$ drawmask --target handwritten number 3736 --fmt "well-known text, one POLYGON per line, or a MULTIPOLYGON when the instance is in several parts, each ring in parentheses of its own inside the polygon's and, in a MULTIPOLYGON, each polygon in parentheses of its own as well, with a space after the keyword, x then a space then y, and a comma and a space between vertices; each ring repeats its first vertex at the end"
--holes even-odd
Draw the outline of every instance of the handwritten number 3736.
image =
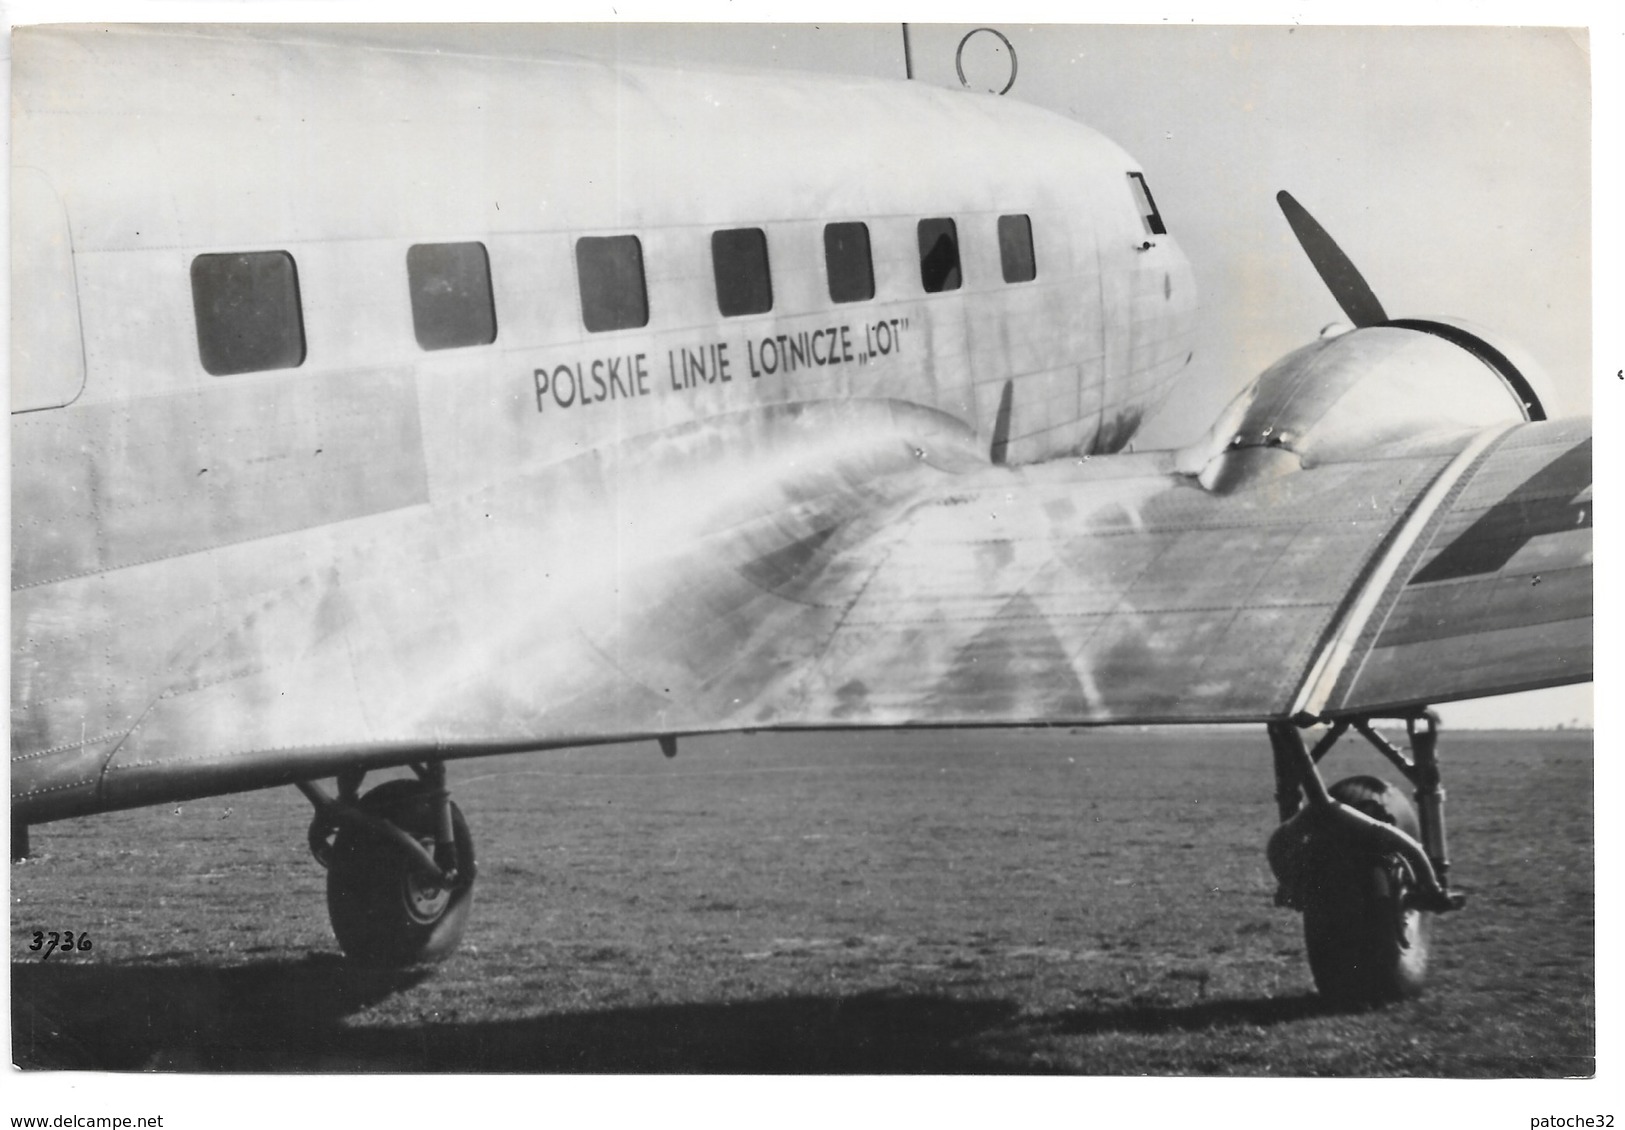
POLYGON ((40 960, 48 959, 51 954, 59 949, 64 952, 79 951, 88 951, 93 947, 87 933, 82 932, 76 937, 74 931, 52 932, 34 932, 33 941, 30 947, 31 952, 44 950, 40 960))

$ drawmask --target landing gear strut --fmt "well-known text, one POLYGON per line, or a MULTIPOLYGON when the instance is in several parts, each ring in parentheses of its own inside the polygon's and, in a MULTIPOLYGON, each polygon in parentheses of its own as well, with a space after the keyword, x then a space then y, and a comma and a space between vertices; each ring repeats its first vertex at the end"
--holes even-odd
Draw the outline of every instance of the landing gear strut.
POLYGON ((1436 757, 1438 718, 1431 710, 1403 714, 1412 754, 1408 757, 1371 728, 1369 717, 1338 719, 1311 752, 1293 723, 1272 723, 1268 728, 1275 756, 1277 800, 1282 822, 1269 841, 1268 857, 1278 881, 1277 903, 1303 912, 1307 955, 1318 990, 1327 999, 1346 1004, 1383 1002, 1417 995, 1423 986, 1428 960, 1429 914, 1461 908, 1465 898, 1449 890, 1442 787, 1436 757), (1413 784, 1420 811, 1394 786, 1369 775, 1347 778, 1328 788, 1319 776, 1318 763, 1350 727, 1363 736, 1413 784))
POLYGON ((442 763, 413 765, 417 780, 390 780, 358 797, 362 771, 340 775, 336 800, 311 781, 297 784, 316 809, 309 832, 310 851, 328 871, 327 898, 331 923, 342 950, 351 959, 370 966, 403 967, 439 962, 456 949, 471 911, 475 864, 472 840, 463 816, 447 794, 442 763))

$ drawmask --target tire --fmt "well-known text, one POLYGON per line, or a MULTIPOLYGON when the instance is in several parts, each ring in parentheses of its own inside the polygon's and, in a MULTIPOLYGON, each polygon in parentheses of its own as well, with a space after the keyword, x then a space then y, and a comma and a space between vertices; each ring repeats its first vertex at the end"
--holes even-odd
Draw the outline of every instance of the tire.
MULTIPOLYGON (((1341 1006, 1385 1003, 1417 996, 1424 986, 1429 954, 1429 915, 1404 905, 1410 882, 1409 868, 1396 855, 1375 855, 1349 843, 1334 833, 1320 838, 1313 849, 1304 907, 1304 933, 1309 965, 1321 997, 1341 1006)), ((1341 780, 1329 790, 1334 799, 1419 838, 1419 823, 1413 804, 1397 788, 1375 777, 1363 776, 1341 780)))
MULTIPOLYGON (((473 841, 459 808, 450 805, 459 872, 458 880, 450 888, 427 884, 413 870, 401 849, 364 830, 344 826, 337 834, 328 867, 327 896, 331 925, 345 956, 363 965, 397 968, 436 963, 450 955, 460 942, 471 910, 474 863, 473 841)), ((437 820, 432 796, 419 781, 403 779, 385 782, 358 800, 359 808, 389 820, 432 850, 437 820)))

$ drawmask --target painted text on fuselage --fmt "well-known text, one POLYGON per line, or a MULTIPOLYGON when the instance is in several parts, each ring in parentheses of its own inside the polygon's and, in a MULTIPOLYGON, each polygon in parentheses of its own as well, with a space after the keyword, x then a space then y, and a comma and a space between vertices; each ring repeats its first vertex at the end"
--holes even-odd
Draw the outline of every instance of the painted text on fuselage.
POLYGON ((709 341, 666 349, 666 380, 651 382, 648 354, 641 352, 571 361, 532 370, 537 412, 590 406, 610 401, 637 399, 668 391, 680 393, 704 387, 731 384, 738 375, 754 380, 843 365, 864 365, 901 354, 910 319, 901 317, 855 324, 847 323, 791 332, 748 336, 742 341, 709 341))

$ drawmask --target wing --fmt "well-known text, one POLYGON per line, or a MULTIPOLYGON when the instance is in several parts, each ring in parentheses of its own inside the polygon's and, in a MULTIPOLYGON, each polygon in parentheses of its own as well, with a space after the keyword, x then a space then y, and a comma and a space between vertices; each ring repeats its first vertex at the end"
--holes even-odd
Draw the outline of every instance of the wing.
POLYGON ((1319 685, 1310 687, 1305 706, 1345 713, 1487 695, 1588 680, 1592 678, 1592 445, 1589 427, 1562 422, 1519 428, 1482 456, 1420 527, 1420 533, 1383 586, 1371 586, 1369 619, 1345 623, 1344 632, 1359 632, 1345 661, 1320 673, 1319 685))
POLYGON ((800 709, 808 722, 947 723, 1249 721, 1312 713, 1355 713, 1581 681, 1591 678, 1591 436, 1586 422, 1556 422, 1462 436, 1425 450, 1309 469, 1227 497, 1210 495, 1187 479, 1155 473, 1126 475, 1111 459, 976 478, 920 504, 868 551, 875 561, 835 630, 800 709))
POLYGON ((25 821, 276 784, 359 766, 685 733, 763 728, 1243 721, 1363 711, 1584 680, 1591 676, 1590 424, 1559 421, 1464 433, 1281 476, 1229 494, 1212 494, 1161 456, 1113 456, 1018 468, 990 466, 956 425, 902 406, 824 405, 771 414, 747 432, 720 422, 666 442, 557 463, 448 503, 407 507, 329 527, 17 589, 13 595, 13 804, 25 821))

